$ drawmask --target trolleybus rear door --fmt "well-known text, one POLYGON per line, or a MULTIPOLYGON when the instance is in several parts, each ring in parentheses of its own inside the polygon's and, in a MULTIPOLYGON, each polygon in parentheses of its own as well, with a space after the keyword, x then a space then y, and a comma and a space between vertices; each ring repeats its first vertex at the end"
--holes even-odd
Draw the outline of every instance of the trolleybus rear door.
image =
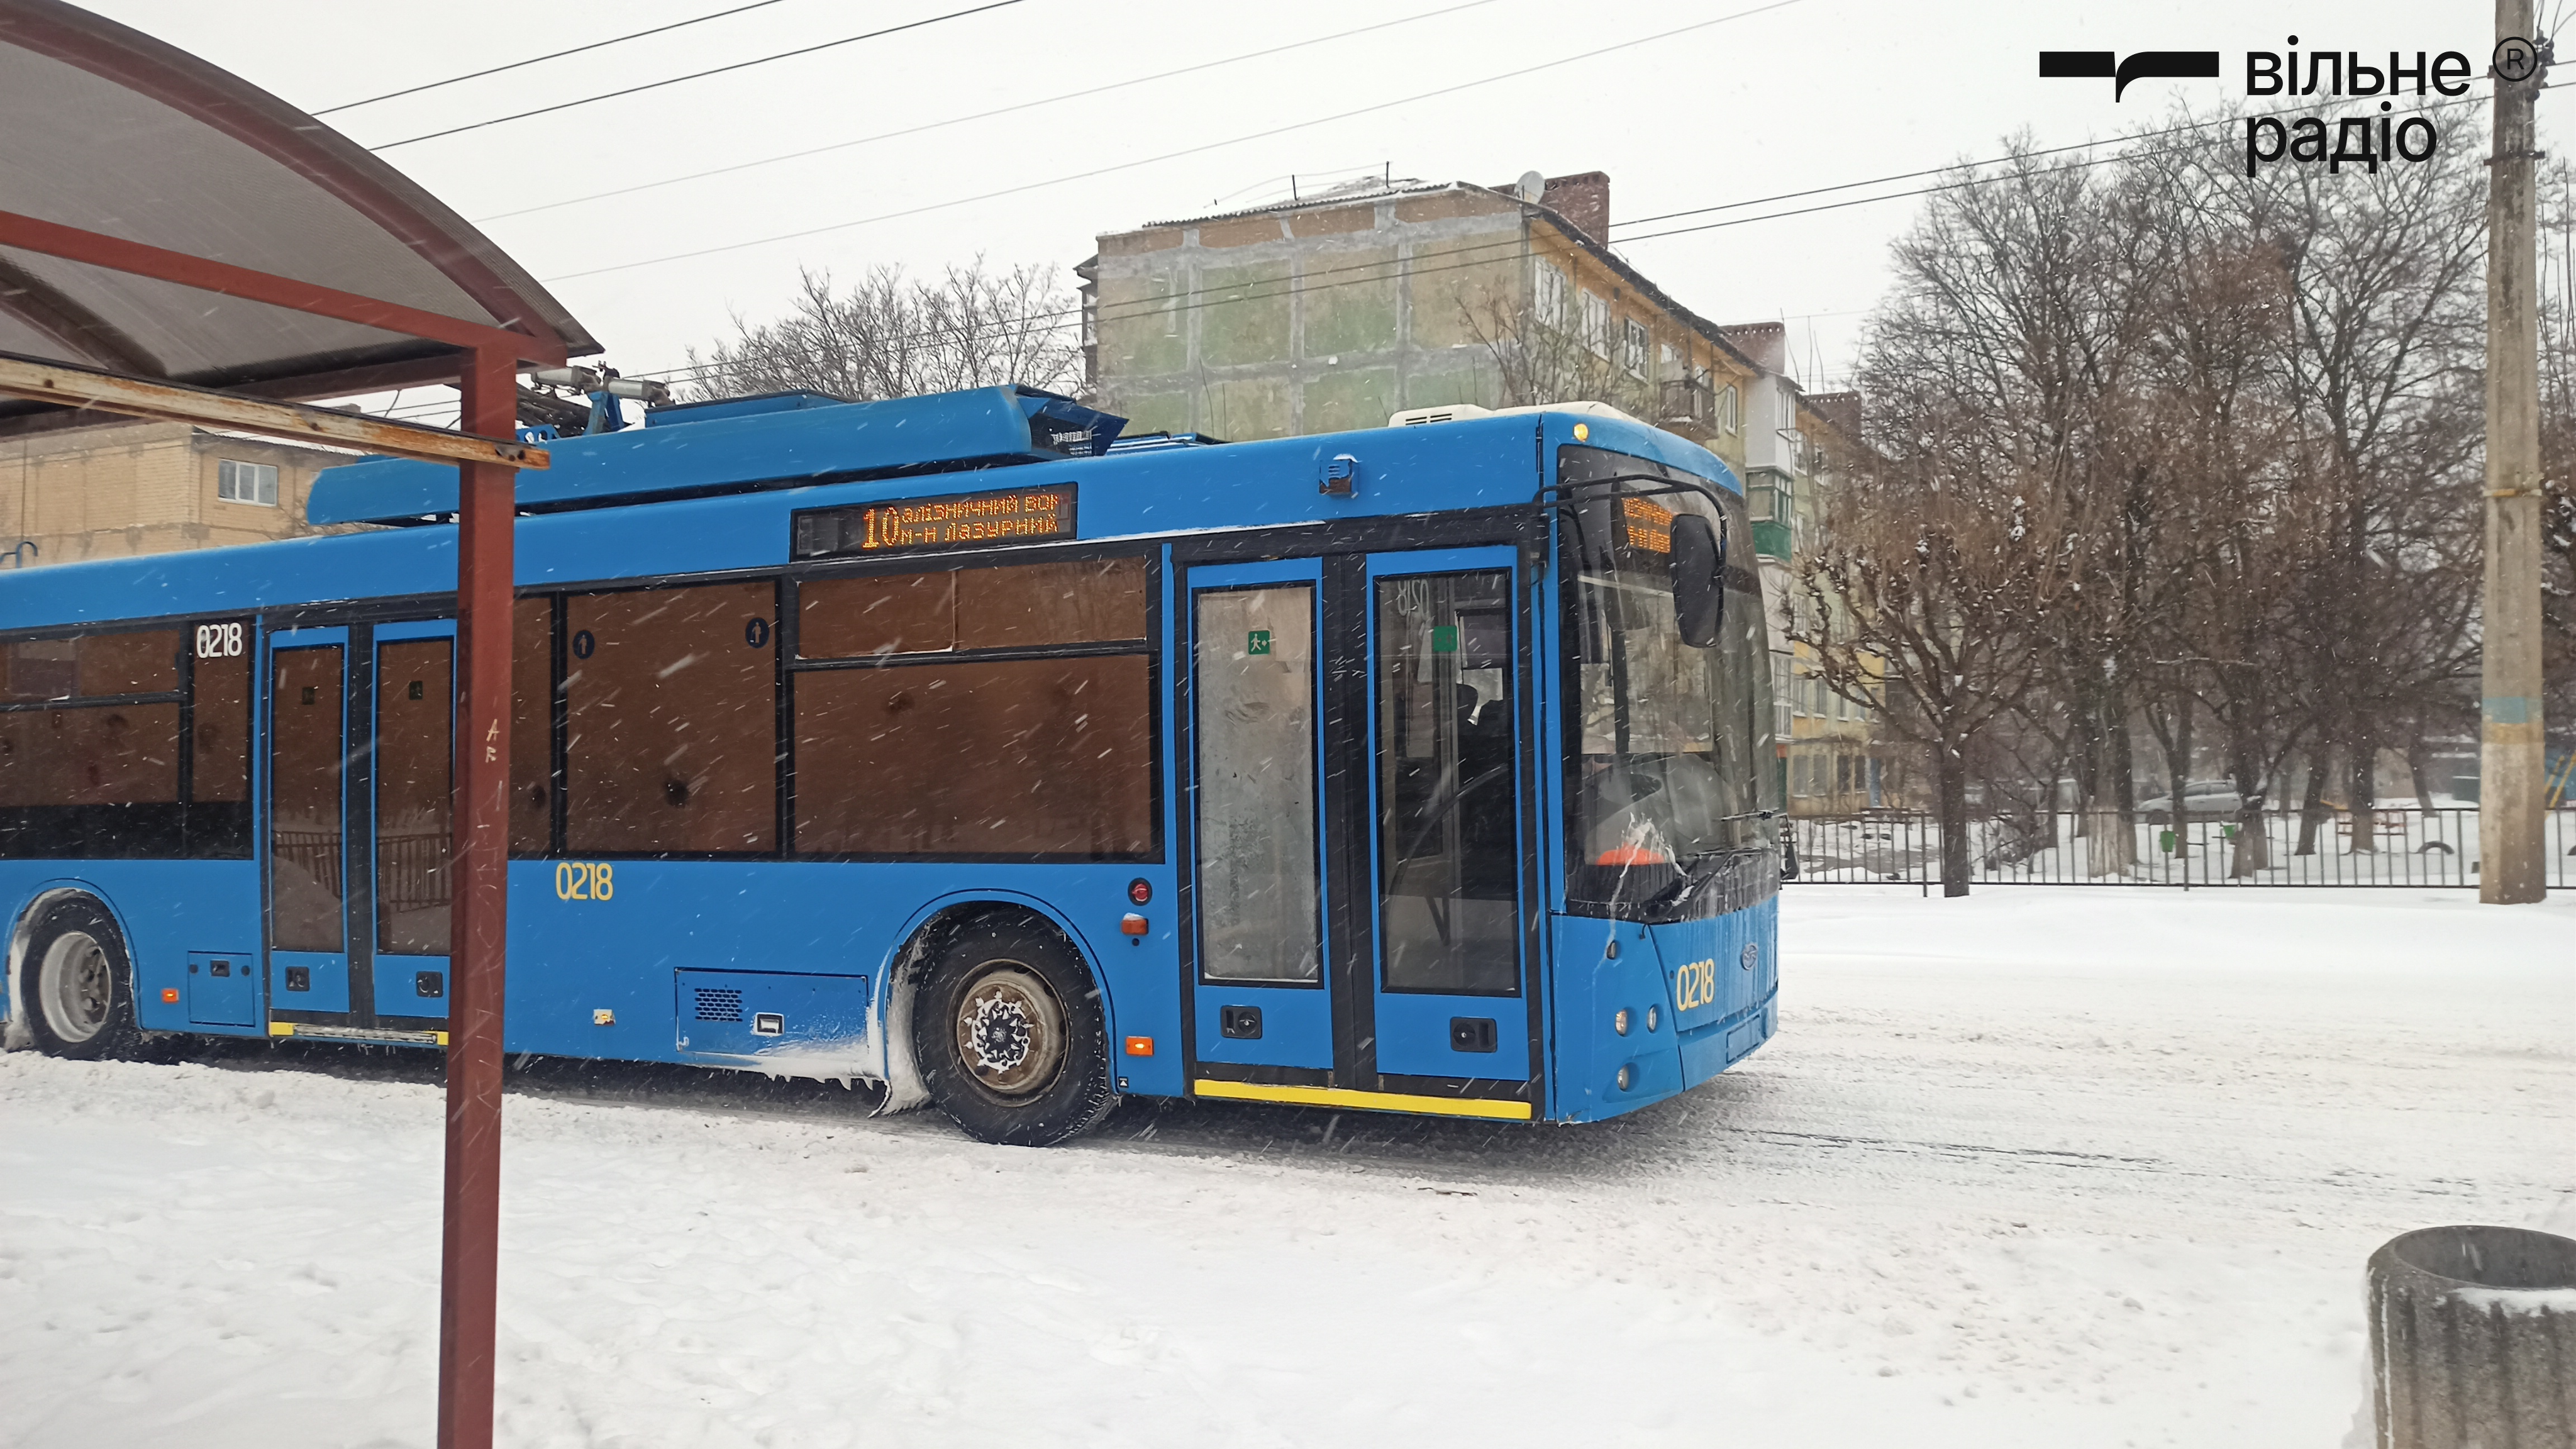
POLYGON ((453 703, 453 621, 433 620, 280 630, 270 635, 266 816, 262 842, 268 898, 270 1019, 293 1026, 433 1033, 447 1014, 453 703))
POLYGON ((1531 1079, 1531 1028, 1527 1000, 1521 716, 1515 548, 1488 547, 1369 555, 1366 561, 1366 738, 1369 768, 1343 776, 1367 792, 1366 844, 1351 855, 1368 863, 1373 965, 1368 1030, 1380 1091, 1490 1096, 1531 1079))
POLYGON ((1190 735, 1194 751, 1189 814, 1196 859, 1192 893, 1196 964, 1192 1040, 1196 1060, 1230 1066, 1328 1072, 1334 1067, 1333 993, 1325 968, 1324 925, 1328 910, 1320 826, 1322 652, 1318 647, 1323 578, 1319 561, 1310 559, 1195 569, 1190 573, 1190 735))
POLYGON ((267 894, 269 997, 273 1014, 340 1016, 352 1010, 352 978, 347 923, 347 871, 348 629, 334 628, 279 630, 270 637, 266 825, 261 838, 267 894))
POLYGON ((454 622, 442 620, 380 625, 372 630, 372 716, 375 744, 369 762, 370 870, 364 917, 351 920, 351 929, 368 937, 374 1004, 379 1017, 445 1018, 447 1012, 451 894, 454 622))

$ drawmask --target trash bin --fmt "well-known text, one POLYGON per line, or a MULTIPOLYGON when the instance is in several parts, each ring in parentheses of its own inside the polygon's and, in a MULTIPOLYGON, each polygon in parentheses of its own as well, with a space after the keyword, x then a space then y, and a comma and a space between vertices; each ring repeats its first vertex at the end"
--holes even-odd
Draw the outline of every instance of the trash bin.
POLYGON ((2494 1226, 2444 1226, 2411 1231, 2388 1241, 2371 1256, 2367 1270, 2376 1442, 2380 1449, 2576 1449, 2576 1240, 2538 1231, 2494 1226))

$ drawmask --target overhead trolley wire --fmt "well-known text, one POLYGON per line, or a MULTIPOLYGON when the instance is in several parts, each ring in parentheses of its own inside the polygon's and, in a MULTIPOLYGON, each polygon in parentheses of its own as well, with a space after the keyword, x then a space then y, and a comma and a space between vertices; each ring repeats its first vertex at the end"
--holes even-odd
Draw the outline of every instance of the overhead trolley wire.
POLYGON ((1288 52, 1490 5, 1497 0, 1468 0, 1459 4, 1298 41, 976 113, 928 122, 895 130, 584 195, 553 200, 518 209, 474 218, 480 224, 767 166, 1009 114, 1288 52))
MULTIPOLYGON (((1770 196, 1749 201, 1725 203, 1610 222, 1611 230, 1702 214, 1948 173, 1961 169, 2003 164, 2019 159, 2055 155, 2109 145, 2130 144, 2188 132, 2235 125, 2252 118, 2275 117, 2318 108, 2313 105, 2298 105, 2249 116, 2240 114, 2104 140, 2096 140, 1894 174, 1770 196)), ((2420 109, 2427 110, 2483 102, 2487 96, 2473 95, 2431 102, 2420 109)), ((1917 195, 1923 192, 1890 193, 1891 197, 1917 195)), ((1680 234, 1677 230, 1654 235, 1680 234)))
MULTIPOLYGON (((1309 272, 1267 289, 1251 288, 1221 297, 1148 299, 1100 305, 1094 323, 1104 325, 1140 317, 1276 299, 1285 295, 1388 282, 1395 276, 1390 263, 1376 261, 1341 265, 1309 272), (1368 274, 1337 280, 1316 280, 1353 272, 1368 274)), ((1970 176, 1954 182, 1670 229, 1627 240, 1640 241, 1989 185, 2023 175, 2046 175, 2193 151, 2203 143, 2146 148, 2132 144, 2117 153, 2024 172, 2012 171, 1970 176)), ((1639 219, 1631 224, 1771 204, 1861 186, 1978 168, 2090 148, 2156 140, 2182 133, 2241 123, 2242 115, 2117 138, 2064 146, 1820 188, 1811 188, 1639 219)), ((1516 237, 1443 251, 1436 265, 1407 267, 1407 278, 1492 265, 1519 250, 1524 244, 1516 237)), ((990 323, 968 335, 1009 327, 1053 321, 1066 324, 1080 317, 1081 307, 1022 314, 990 323)), ((627 375, 686 381, 722 369, 718 362, 627 375)), ((2473 95, 2431 103, 2422 110, 2484 103, 2489 97, 2473 95)), ((906 334, 902 340, 923 341, 956 334, 954 326, 906 334)))
POLYGON ((409 87, 395 91, 310 112, 314 117, 324 116, 448 86, 715 20, 776 4, 782 0, 753 0, 747 4, 562 50, 409 87))
POLYGON ((553 283, 668 263, 835 232, 1112 174, 1386 110, 1526 76, 1797 4, 1801 0, 1772 0, 1768 4, 1510 71, 1333 114, 1087 171, 1064 174, 976 195, 821 226, 551 276, 543 280, 553 283))
POLYGON ((631 95, 899 33, 1019 4, 1025 0, 989 0, 989 3, 821 43, 511 114, 452 127, 366 148, 377 153, 415 143, 561 111, 601 101, 631 95))

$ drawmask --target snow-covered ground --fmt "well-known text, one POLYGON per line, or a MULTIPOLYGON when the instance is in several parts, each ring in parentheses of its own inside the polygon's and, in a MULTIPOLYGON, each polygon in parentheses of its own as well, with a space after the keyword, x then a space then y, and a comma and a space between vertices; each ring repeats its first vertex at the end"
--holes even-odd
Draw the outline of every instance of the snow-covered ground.
MULTIPOLYGON (((1960 903, 1867 886, 1789 892, 1780 1037, 1717 1085, 1612 1125, 1532 1129, 1209 1104, 1126 1106, 1094 1138, 1051 1152, 982 1147, 929 1113, 870 1120, 840 1087, 541 1062, 516 1075, 509 1110, 500 1390, 505 1445, 2235 1445, 2332 1449, 2351 1427, 2364 1355, 2359 1273, 2370 1249, 2403 1228, 2451 1221, 2576 1226, 2576 903, 2483 909, 2463 892, 1992 890, 1960 903)), ((0 1443, 30 1446, 426 1445, 435 1365, 439 1094, 427 1057, 256 1046, 166 1066, 0 1057, 0 1443)))

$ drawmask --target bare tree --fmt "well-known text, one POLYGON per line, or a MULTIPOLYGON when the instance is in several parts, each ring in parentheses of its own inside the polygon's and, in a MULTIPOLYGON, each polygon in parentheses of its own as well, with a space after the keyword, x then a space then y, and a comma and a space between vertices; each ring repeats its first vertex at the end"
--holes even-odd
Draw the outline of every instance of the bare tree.
POLYGON ((1572 319, 1542 319, 1534 306, 1522 298, 1481 290, 1456 299, 1464 328, 1487 355, 1499 383, 1499 406, 1513 407, 1580 401, 1601 401, 1639 418, 1653 420, 1660 413, 1657 381, 1618 365, 1613 358, 1614 338, 1586 338, 1572 319))
POLYGON ((2019 491, 2014 461, 1994 454, 1976 417, 1959 406, 1940 368, 1910 366, 1911 355, 1892 345, 1877 346, 1863 375, 1874 403, 1864 428, 1871 445, 1855 463, 1860 475, 1830 503, 1824 544, 1798 561, 1790 635, 1814 649, 1814 670, 1830 690, 1875 708, 1883 728, 1926 751, 1934 778, 1945 896, 1969 893, 1968 787, 1972 750, 1991 727, 2021 703, 2044 672, 2041 620, 2055 599, 2052 553, 2060 531, 2036 517, 2019 491))
POLYGON ((1017 382, 1052 391, 1070 391, 1081 384, 1078 310, 1051 267, 1022 265, 996 271, 980 256, 932 281, 909 278, 897 267, 878 267, 847 289, 836 287, 830 273, 807 271, 787 316, 756 324, 736 315, 733 337, 703 353, 689 350, 695 400, 806 389, 860 402, 1017 382))

